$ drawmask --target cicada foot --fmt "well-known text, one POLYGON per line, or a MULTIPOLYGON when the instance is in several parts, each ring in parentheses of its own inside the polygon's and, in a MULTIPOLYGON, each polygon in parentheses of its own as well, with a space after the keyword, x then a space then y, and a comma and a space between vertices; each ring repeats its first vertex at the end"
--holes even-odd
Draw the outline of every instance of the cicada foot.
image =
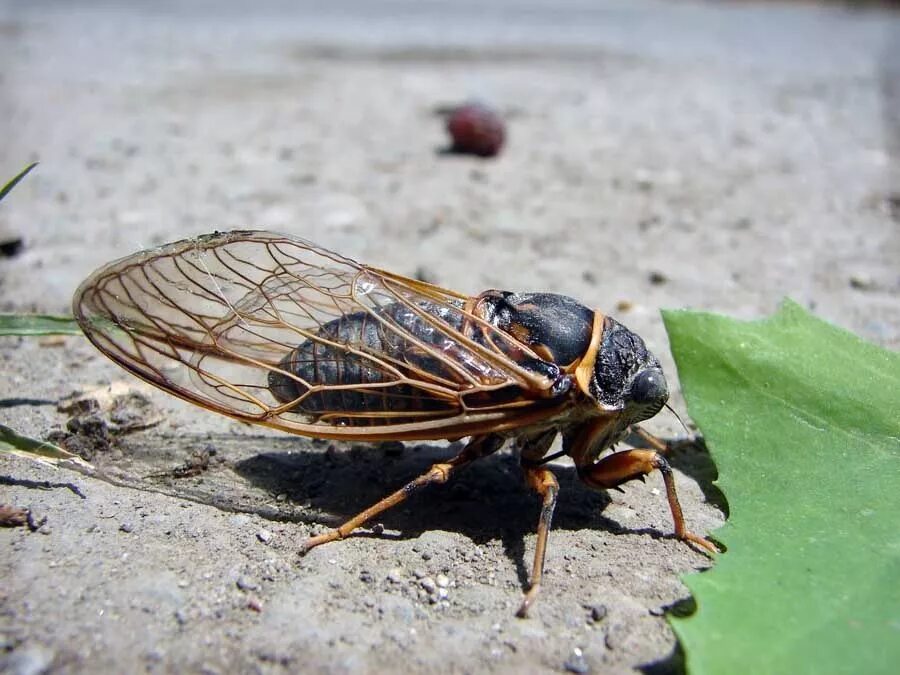
POLYGON ((717 545, 713 542, 701 536, 688 532, 684 532, 680 535, 676 534, 676 536, 704 554, 709 556, 717 554, 721 552, 717 545))
POLYGON ((339 530, 332 530, 319 535, 311 537, 301 544, 298 552, 300 556, 304 556, 312 549, 320 545, 334 541, 343 538, 339 530))

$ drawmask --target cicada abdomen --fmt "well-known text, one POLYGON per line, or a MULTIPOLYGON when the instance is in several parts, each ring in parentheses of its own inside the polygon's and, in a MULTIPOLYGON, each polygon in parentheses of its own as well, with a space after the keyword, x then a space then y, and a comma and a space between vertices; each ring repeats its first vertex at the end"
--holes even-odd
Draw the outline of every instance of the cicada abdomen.
POLYGON ((350 425, 356 421, 394 423, 413 421, 418 413, 454 413, 459 409, 456 396, 441 397, 439 389, 427 384, 453 383, 459 379, 451 358, 458 356, 460 345, 448 337, 447 329, 460 330, 464 321, 457 302, 450 306, 420 300, 414 310, 400 303, 392 303, 379 310, 345 315, 324 325, 314 339, 306 340, 286 355, 268 377, 268 386, 273 396, 282 403, 292 403, 290 411, 327 421, 350 425), (423 312, 439 321, 443 329, 439 330, 424 317, 423 312))

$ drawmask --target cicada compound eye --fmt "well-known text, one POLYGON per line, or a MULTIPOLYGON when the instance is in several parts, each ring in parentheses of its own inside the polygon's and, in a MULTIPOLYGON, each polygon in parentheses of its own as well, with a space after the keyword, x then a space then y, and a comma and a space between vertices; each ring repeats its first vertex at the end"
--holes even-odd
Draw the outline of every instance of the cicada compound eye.
POLYGON ((649 368, 639 372, 632 381, 630 391, 630 398, 633 403, 643 408, 650 408, 661 409, 668 399, 669 394, 666 379, 661 370, 657 368, 649 368))

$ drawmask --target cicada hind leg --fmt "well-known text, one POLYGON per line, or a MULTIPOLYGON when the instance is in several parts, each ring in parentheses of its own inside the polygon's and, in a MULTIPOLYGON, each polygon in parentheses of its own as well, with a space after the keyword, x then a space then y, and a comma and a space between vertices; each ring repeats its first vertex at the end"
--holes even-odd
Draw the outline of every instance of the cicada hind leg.
POLYGON ((459 454, 445 462, 434 464, 429 470, 390 495, 356 515, 337 528, 310 538, 301 546, 300 553, 302 555, 319 545, 345 538, 354 531, 385 511, 399 504, 429 485, 446 483, 454 471, 476 460, 491 454, 501 447, 504 441, 502 436, 490 434, 472 438, 459 454))

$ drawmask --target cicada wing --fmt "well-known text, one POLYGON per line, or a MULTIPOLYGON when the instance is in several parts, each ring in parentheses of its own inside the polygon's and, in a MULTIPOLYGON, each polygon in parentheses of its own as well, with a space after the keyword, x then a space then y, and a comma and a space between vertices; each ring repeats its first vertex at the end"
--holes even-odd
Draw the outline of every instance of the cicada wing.
POLYGON ((301 240, 265 232, 229 232, 202 236, 124 258, 100 269, 80 286, 73 301, 74 313, 86 335, 102 351, 136 375, 184 399, 231 416, 304 434, 334 437, 439 438, 450 427, 457 436, 498 423, 514 426, 520 417, 534 417, 528 401, 491 395, 500 391, 541 392, 553 385, 545 377, 521 366, 511 355, 529 353, 526 347, 467 311, 463 295, 367 267, 301 240), (330 367, 332 373, 356 367, 357 377, 318 379, 310 374, 330 367), (273 379, 288 383, 298 393, 294 400, 272 385, 273 379))

